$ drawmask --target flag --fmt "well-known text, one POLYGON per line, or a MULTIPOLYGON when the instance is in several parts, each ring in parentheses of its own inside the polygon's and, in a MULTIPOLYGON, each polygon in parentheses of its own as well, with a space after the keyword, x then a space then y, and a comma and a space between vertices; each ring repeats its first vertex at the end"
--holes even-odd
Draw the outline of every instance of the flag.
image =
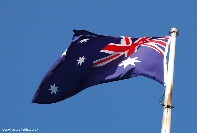
POLYGON ((165 85, 165 70, 166 54, 170 37, 169 36, 155 37, 144 37, 138 38, 127 36, 110 36, 100 35, 84 30, 73 30, 74 33, 71 45, 69 47, 57 60, 46 74, 36 92, 32 101, 33 103, 48 104, 58 102, 74 95, 91 86, 109 82, 132 78, 132 77, 143 76, 150 78, 164 85, 165 85))

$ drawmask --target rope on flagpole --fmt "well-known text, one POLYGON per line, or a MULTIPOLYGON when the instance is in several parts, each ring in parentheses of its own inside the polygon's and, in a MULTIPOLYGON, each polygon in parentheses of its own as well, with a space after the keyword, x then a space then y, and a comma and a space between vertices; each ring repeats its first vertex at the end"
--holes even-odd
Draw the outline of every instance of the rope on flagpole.
POLYGON ((164 102, 163 104, 162 102, 164 98, 165 93, 165 89, 162 94, 160 100, 159 98, 159 102, 161 106, 165 106, 164 102))
POLYGON ((162 102, 164 98, 165 92, 165 90, 164 90, 159 100, 159 104, 162 106, 165 106, 167 108, 174 108, 174 106, 173 105, 169 106, 171 105, 166 105, 163 103, 162 102))

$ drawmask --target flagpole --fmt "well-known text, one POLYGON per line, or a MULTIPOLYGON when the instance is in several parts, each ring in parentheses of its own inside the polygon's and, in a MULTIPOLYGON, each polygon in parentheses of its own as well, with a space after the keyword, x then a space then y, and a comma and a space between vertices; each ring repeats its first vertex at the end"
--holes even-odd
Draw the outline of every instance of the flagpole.
POLYGON ((170 133, 171 125, 172 109, 173 108, 172 101, 172 96, 173 88, 174 84, 173 86, 174 74, 174 69, 175 53, 176 38, 179 34, 179 30, 175 28, 171 28, 170 32, 171 36, 170 49, 169 59, 168 66, 167 76, 166 87, 165 93, 164 108, 163 114, 162 125, 161 133, 170 133))

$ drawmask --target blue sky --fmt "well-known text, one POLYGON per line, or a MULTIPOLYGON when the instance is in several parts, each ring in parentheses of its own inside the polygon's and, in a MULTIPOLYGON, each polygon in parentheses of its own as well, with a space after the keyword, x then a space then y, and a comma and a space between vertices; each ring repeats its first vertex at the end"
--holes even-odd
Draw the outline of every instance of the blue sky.
POLYGON ((42 105, 30 103, 34 94, 43 77, 53 63, 69 46, 73 35, 72 29, 83 29, 99 34, 119 36, 132 36, 136 37, 149 36, 158 36, 169 35, 169 31, 172 27, 176 27, 180 30, 180 34, 177 39, 175 70, 173 101, 174 107, 172 117, 172 133, 195 133, 197 129, 196 122, 197 124, 196 83, 196 70, 197 66, 196 59, 197 55, 196 51, 197 47, 195 43, 197 32, 196 19, 197 21, 197 2, 193 0, 167 1, 143 1, 115 0, 85 1, 41 0, 28 1, 24 0, 17 1, 9 0, 0 0, 0 69, 0 85, 1 95, 0 99, 1 103, 0 112, 0 133, 4 129, 8 128, 17 129, 25 128, 32 129, 38 129, 37 133, 113 133, 160 132, 163 109, 158 102, 164 87, 156 82, 147 78, 139 77, 127 80, 94 86, 83 91, 75 96, 61 102, 49 105, 42 105))

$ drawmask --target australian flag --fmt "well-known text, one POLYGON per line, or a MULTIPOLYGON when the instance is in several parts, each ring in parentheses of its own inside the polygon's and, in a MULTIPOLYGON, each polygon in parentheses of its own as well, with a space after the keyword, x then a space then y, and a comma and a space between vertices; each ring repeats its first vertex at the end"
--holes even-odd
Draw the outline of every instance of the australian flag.
POLYGON ((126 36, 118 36, 120 37, 100 35, 84 30, 73 30, 74 34, 71 45, 69 47, 57 60, 46 74, 43 79, 32 101, 33 103, 48 104, 58 102, 74 95, 91 86, 109 82, 132 78, 132 77, 143 76, 147 77, 159 82, 163 85, 165 85, 164 71, 166 59, 166 50, 167 52, 170 36, 154 37, 146 37, 138 38, 126 36))

